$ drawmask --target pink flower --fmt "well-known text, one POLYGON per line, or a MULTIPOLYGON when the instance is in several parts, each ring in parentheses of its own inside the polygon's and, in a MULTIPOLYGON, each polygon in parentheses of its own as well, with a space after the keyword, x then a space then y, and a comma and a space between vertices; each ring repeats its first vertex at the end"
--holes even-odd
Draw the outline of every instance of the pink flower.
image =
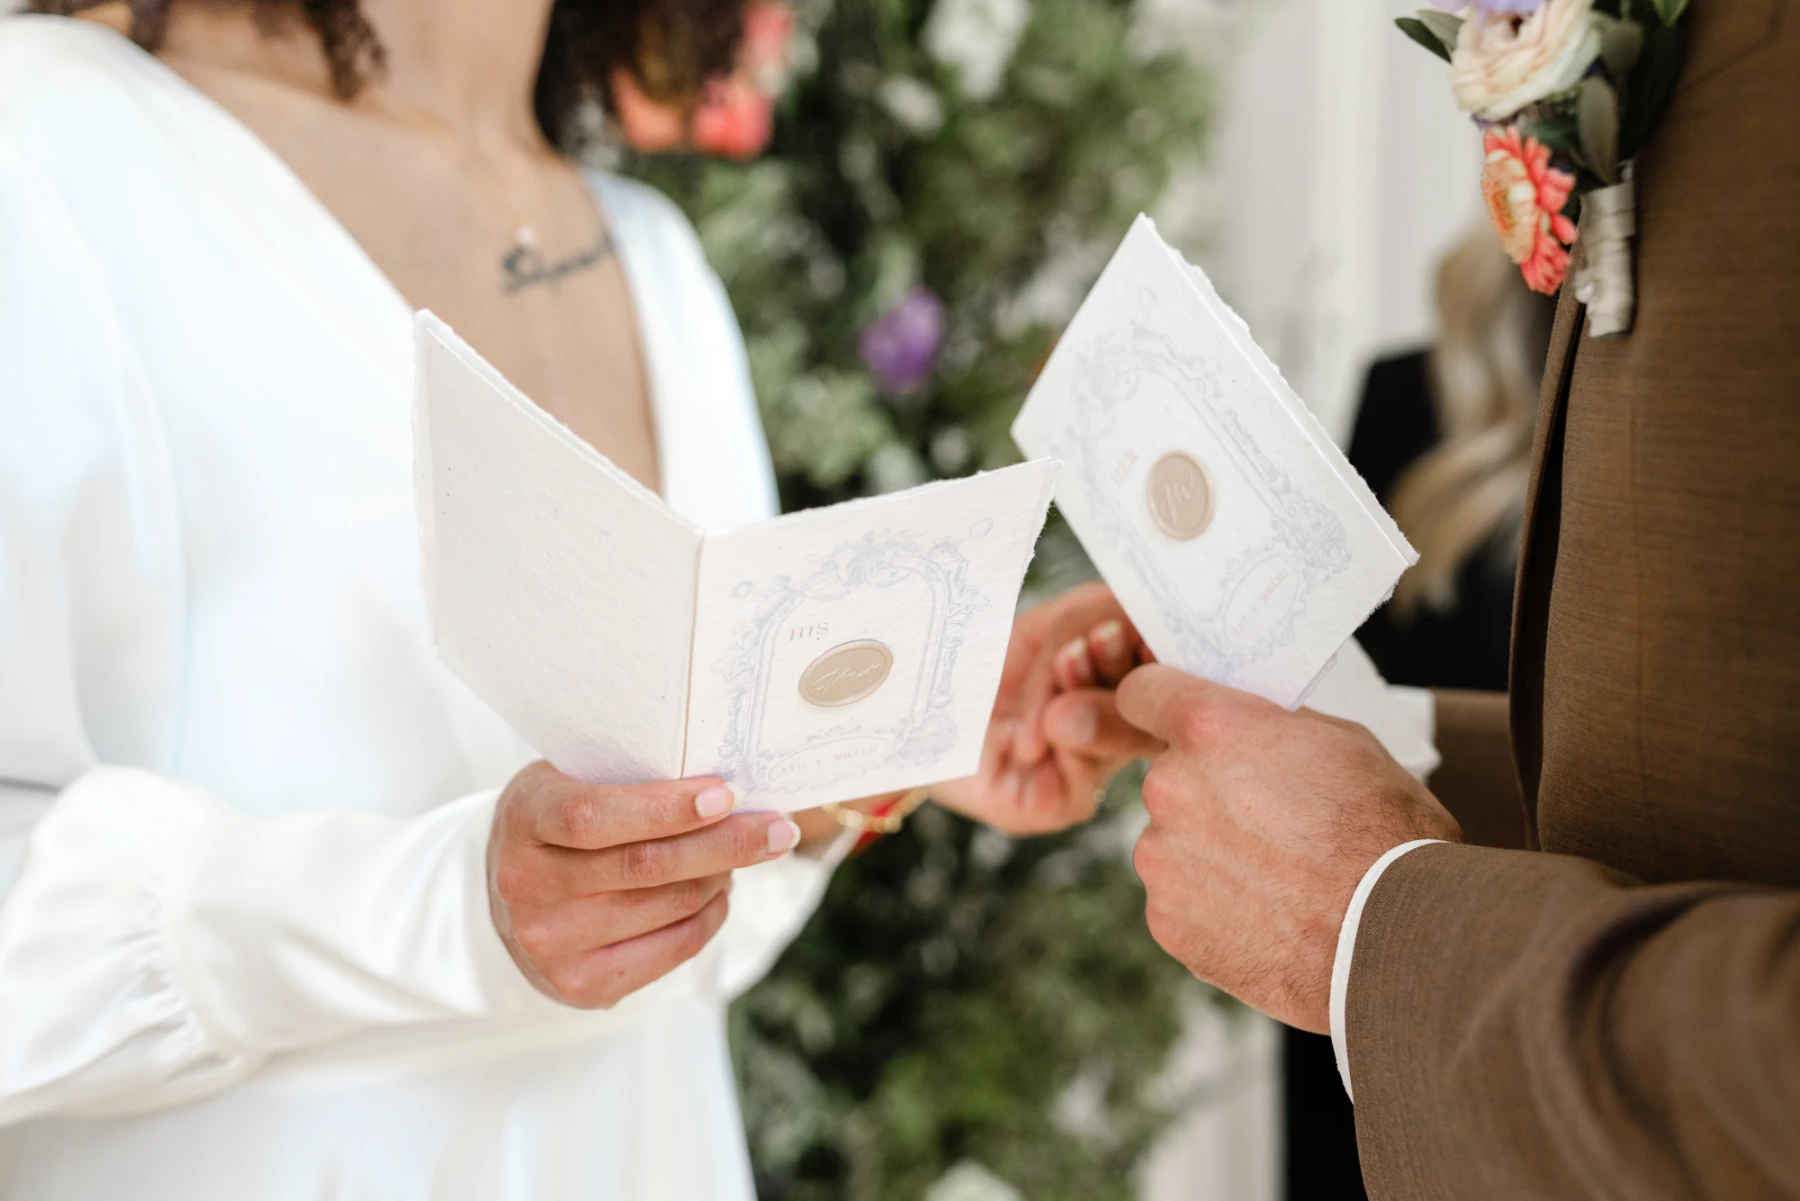
POLYGON ((751 158, 762 150, 772 135, 774 101, 785 85, 788 49, 795 21, 789 8, 775 0, 752 0, 744 15, 744 32, 733 73, 708 82, 696 104, 652 99, 629 70, 616 70, 611 81, 614 106, 625 142, 636 150, 653 153, 692 149, 731 158, 751 158))
POLYGON ((1538 293, 1553 294, 1561 284, 1569 266, 1568 244, 1573 243, 1577 229, 1562 211, 1576 182, 1573 176, 1550 165, 1550 150, 1533 138, 1523 137, 1515 127, 1494 127, 1485 132, 1482 189, 1488 213, 1510 259, 1519 265, 1526 284, 1538 293))
POLYGON ((728 158, 745 159, 754 157, 768 144, 773 130, 773 98, 756 87, 740 74, 708 84, 704 100, 694 112, 691 123, 692 144, 696 150, 728 158))

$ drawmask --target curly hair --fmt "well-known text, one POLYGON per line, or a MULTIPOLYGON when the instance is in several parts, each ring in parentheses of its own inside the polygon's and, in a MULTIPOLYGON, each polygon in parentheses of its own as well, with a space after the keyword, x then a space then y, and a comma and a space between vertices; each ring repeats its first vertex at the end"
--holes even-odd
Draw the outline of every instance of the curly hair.
MULTIPOLYGON (((585 134, 582 111, 596 102, 611 111, 612 99, 608 82, 616 68, 629 70, 652 98, 692 105, 707 81, 730 73, 743 28, 745 0, 554 0, 534 94, 536 117, 549 143, 569 153, 577 150, 585 134)), ((360 10, 359 0, 231 0, 254 7, 260 23, 271 29, 297 13, 318 37, 335 92, 347 100, 385 69, 385 57, 378 33, 360 10)), ((164 40, 174 0, 129 0, 131 38, 153 52, 164 40)), ((69 16, 106 0, 30 0, 31 10, 69 16)))

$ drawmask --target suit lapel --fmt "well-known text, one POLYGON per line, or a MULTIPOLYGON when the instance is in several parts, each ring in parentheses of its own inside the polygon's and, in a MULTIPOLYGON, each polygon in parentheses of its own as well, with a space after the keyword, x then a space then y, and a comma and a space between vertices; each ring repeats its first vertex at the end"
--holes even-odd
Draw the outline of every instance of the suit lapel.
POLYGON ((1513 618, 1509 688, 1511 733, 1515 766, 1525 802, 1528 845, 1537 848, 1536 805, 1542 759, 1544 666, 1549 604, 1559 538, 1564 424, 1568 395, 1586 309, 1574 299, 1572 287, 1565 287, 1559 302, 1544 371, 1534 438, 1533 463, 1526 499, 1513 618))

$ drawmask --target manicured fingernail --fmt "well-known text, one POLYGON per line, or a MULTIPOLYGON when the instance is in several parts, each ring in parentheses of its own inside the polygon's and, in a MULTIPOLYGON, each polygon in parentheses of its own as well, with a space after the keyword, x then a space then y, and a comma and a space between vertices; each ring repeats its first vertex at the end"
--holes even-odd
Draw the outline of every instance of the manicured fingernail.
POLYGON ((736 806, 736 794, 728 784, 717 784, 708 787, 698 794, 695 800, 695 805, 698 815, 704 818, 714 818, 729 812, 736 806))
POLYGON ((1098 731, 1099 714, 1093 706, 1084 704, 1077 705, 1065 704, 1048 717, 1047 721, 1049 737, 1055 742, 1066 747, 1084 747, 1093 743, 1098 731))
POLYGON ((801 837, 801 831, 798 825, 790 819, 783 818, 769 825, 767 832, 768 848, 769 854, 774 855, 785 852, 798 845, 801 837))
POLYGON ((1122 649, 1124 642, 1124 628, 1121 622, 1115 619, 1103 623, 1094 629, 1093 636, 1096 640, 1106 644, 1113 649, 1122 649))
POLYGON ((1085 658, 1088 652, 1086 636, 1080 636, 1065 644, 1057 653, 1057 658, 1065 660, 1075 660, 1085 658))

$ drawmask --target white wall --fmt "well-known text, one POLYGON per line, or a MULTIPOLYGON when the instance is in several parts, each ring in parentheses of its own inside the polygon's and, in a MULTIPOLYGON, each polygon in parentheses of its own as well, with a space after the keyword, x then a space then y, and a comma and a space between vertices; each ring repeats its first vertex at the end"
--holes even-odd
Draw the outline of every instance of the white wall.
POLYGON ((1419 6, 1402 0, 1258 0, 1238 23, 1234 47, 1224 56, 1220 122, 1207 170, 1212 211, 1191 236, 1190 249, 1333 434, 1344 435, 1368 360, 1379 353, 1427 340, 1432 328, 1430 287, 1434 260, 1478 213, 1479 142, 1470 122, 1451 105, 1442 63, 1399 34, 1391 20, 1419 6))

